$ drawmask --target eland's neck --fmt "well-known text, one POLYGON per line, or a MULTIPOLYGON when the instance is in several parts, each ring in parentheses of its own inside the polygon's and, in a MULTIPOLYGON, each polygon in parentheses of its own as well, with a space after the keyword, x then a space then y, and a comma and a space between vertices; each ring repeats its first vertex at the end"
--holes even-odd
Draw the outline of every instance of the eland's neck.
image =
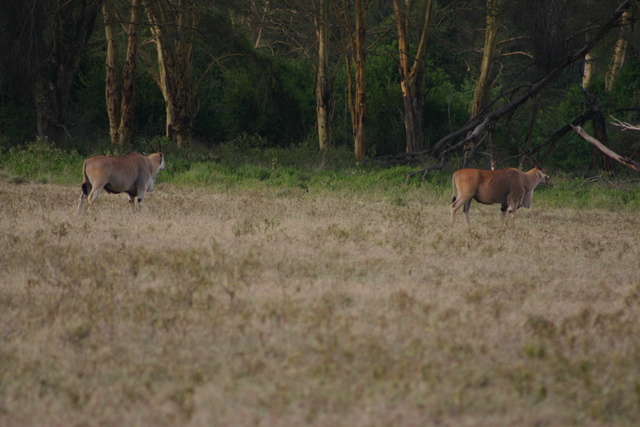
POLYGON ((538 168, 534 168, 523 174, 526 176, 525 182, 526 180, 526 185, 528 189, 532 189, 536 187, 541 181, 541 180, 538 174, 538 168))

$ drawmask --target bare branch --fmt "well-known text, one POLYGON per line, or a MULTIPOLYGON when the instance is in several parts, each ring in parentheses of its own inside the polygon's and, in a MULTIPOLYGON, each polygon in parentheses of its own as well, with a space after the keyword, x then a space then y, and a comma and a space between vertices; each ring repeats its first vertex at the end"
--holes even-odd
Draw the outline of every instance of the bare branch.
POLYGON ((584 131, 581 127, 572 125, 573 130, 586 140, 608 156, 628 167, 635 170, 635 171, 640 172, 640 164, 629 158, 621 156, 608 148, 603 144, 599 141, 584 131))
POLYGON ((535 59, 533 55, 527 52, 523 51, 514 51, 512 52, 508 52, 498 55, 498 57, 504 57, 516 55, 521 55, 527 57, 531 59, 535 59))
POLYGON ((428 172, 434 170, 440 170, 444 167, 444 163, 442 163, 438 165, 433 165, 425 168, 418 171, 407 174, 406 178, 405 183, 412 177, 416 175, 421 174, 423 179, 428 172))
POLYGON ((615 121, 610 123, 623 129, 622 130, 622 131, 629 130, 633 130, 640 131, 640 126, 635 126, 630 124, 626 122, 624 122, 612 116, 610 117, 615 121))

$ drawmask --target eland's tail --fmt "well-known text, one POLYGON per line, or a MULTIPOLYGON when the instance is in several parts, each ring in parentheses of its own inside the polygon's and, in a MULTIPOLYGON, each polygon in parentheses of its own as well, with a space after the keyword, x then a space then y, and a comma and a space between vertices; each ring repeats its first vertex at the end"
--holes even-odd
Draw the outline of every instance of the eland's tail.
POLYGON ((82 193, 86 196, 88 195, 91 190, 88 184, 89 183, 89 179, 86 172, 86 160, 84 161, 82 170, 83 172, 83 181, 81 186, 82 190, 82 193))
POLYGON ((452 176, 452 199, 451 203, 453 204, 457 200, 456 193, 455 178, 456 177, 452 176))

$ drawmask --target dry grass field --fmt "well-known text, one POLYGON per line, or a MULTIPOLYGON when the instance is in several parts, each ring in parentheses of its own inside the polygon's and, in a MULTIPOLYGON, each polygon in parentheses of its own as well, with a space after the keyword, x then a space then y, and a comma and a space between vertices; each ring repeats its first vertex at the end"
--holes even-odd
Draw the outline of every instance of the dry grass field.
POLYGON ((346 192, 219 190, 161 184, 146 198, 142 215, 130 212, 126 196, 101 194, 92 212, 75 216, 79 186, 10 183, 2 179, 0 190, 0 426, 568 426, 635 426, 640 418, 640 214, 632 209, 615 211, 557 208, 534 199, 533 210, 519 210, 515 227, 502 227, 497 206, 472 206, 470 229, 460 215, 455 226, 449 225, 449 193, 433 194, 419 188, 396 201, 373 194, 355 197, 346 192))

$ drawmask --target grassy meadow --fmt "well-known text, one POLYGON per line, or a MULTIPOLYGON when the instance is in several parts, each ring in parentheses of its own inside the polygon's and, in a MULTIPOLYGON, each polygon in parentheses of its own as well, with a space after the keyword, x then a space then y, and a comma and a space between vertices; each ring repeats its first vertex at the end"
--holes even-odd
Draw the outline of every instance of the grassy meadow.
POLYGON ((301 170, 274 160, 262 167, 230 167, 204 162, 173 169, 161 172, 154 192, 147 195, 141 215, 131 212, 126 196, 101 194, 90 212, 76 217, 81 159, 74 157, 58 170, 43 176, 17 169, 17 161, 5 158, 0 183, 0 426, 432 426, 636 426, 640 416, 640 187, 635 180, 618 186, 555 174, 555 187, 536 189, 532 210, 518 210, 515 226, 502 227, 498 206, 472 205, 469 228, 460 214, 456 225, 449 224, 450 171, 405 183, 406 169, 301 170))

